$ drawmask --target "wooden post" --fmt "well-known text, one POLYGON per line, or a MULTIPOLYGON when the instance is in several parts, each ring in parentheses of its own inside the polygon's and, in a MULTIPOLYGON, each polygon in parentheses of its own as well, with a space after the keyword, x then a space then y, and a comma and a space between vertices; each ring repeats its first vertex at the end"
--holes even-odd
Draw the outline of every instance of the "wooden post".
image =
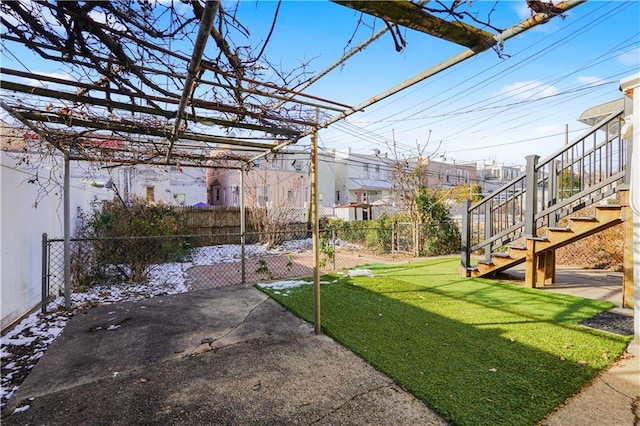
POLYGON ((545 274, 543 284, 551 284, 556 281, 555 277, 556 271, 556 253, 555 249, 551 250, 547 250, 545 260, 545 274))
POLYGON ((540 156, 534 155, 526 156, 526 187, 525 212, 524 217, 525 225, 524 233, 526 238, 532 238, 536 237, 536 227, 535 216, 537 208, 537 186, 538 182, 536 170, 537 162, 540 156))
POLYGON ((633 253, 634 249, 633 244, 633 213, 629 203, 629 190, 622 190, 618 192, 618 197, 622 210, 624 239, 623 258, 623 275, 622 302, 622 307, 634 308, 634 264, 633 253))
POLYGON ((544 286, 544 285, 553 283, 555 280, 555 250, 547 250, 537 254, 537 272, 535 284, 535 287, 539 288, 544 286))
POLYGON ((535 245, 536 241, 532 238, 528 238, 526 242, 525 272, 525 288, 536 288, 537 268, 536 262, 537 258, 535 251, 535 245))

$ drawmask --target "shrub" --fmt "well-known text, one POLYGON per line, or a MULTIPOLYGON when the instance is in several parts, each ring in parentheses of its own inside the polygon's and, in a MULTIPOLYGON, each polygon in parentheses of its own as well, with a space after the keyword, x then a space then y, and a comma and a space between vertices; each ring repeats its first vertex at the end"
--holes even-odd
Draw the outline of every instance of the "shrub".
POLYGON ((190 253, 191 243, 183 235, 187 232, 181 212, 164 205, 150 204, 143 200, 137 199, 127 205, 118 200, 114 201, 93 202, 91 211, 81 215, 84 223, 78 235, 90 240, 90 253, 76 253, 76 257, 84 262, 88 266, 84 277, 81 271, 75 271, 75 286, 86 286, 112 280, 142 282, 146 281, 149 266, 154 264, 181 260, 190 253))

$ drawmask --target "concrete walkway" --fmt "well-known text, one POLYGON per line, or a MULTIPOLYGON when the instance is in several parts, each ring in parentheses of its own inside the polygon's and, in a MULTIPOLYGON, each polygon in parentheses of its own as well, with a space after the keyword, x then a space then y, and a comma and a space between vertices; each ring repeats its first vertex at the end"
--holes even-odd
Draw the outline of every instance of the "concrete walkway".
MULTIPOLYGON (((445 425, 444 421, 423 404, 359 358, 326 336, 315 336, 311 327, 251 286, 228 287, 91 308, 74 316, 7 405, 5 412, 17 411, 1 420, 3 425, 45 424, 50 425, 108 424, 113 425, 149 424, 182 424, 186 425, 231 424, 445 425)), ((586 425, 623 426, 640 425, 640 359, 627 354, 544 420, 541 425, 586 425)), ((559 283, 542 289, 615 302, 621 286, 615 273, 607 273, 595 277, 564 270, 558 273, 559 283)), ((630 309, 617 308, 620 313, 633 315, 630 309)))
POLYGON ((216 289, 97 307, 85 311, 70 320, 64 331, 52 345, 7 405, 6 411, 17 408, 15 413, 2 419, 2 425, 48 424, 55 425, 107 424, 114 425, 152 424, 157 425, 178 424, 191 425, 236 424, 445 425, 446 423, 418 400, 355 355, 327 337, 314 335, 312 328, 256 289, 245 285, 216 289))

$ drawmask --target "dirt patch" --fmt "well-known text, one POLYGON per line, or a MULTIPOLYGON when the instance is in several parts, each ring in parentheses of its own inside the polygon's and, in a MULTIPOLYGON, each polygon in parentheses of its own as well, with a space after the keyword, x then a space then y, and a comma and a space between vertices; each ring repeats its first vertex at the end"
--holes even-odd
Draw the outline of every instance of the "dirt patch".
MULTIPOLYGON (((299 253, 277 254, 246 259, 244 283, 252 283, 281 279, 305 277, 313 276, 314 261, 312 252, 303 252, 299 253)), ((206 265, 198 265, 187 270, 185 285, 191 290, 197 290, 243 284, 242 269, 242 263, 238 261, 206 265)), ((390 263, 405 260, 409 257, 402 254, 390 255, 378 255, 364 251, 341 250, 336 253, 335 262, 320 258, 324 265, 321 269, 321 273, 329 273, 373 263, 390 263)))

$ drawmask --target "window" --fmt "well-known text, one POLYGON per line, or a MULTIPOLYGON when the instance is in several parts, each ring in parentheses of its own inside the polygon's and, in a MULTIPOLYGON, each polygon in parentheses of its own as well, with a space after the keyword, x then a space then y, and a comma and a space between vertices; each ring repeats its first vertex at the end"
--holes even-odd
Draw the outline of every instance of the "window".
POLYGON ((257 206, 260 207, 264 207, 269 200, 268 186, 260 186, 258 187, 257 206))
POLYGON ((215 190, 215 199, 216 201, 220 201, 220 190, 221 189, 217 188, 215 190))
POLYGON ((146 200, 151 203, 153 203, 155 200, 155 189, 153 186, 150 186, 146 187, 146 200))
POLYGON ((375 166, 375 169, 376 177, 379 177, 380 175, 380 166, 379 164, 375 166))
POLYGON ((341 191, 337 190, 335 196, 336 202, 339 202, 340 200, 340 192, 341 191))
POLYGON ((366 164, 366 162, 363 166, 363 170, 366 177, 369 177, 369 164, 366 164))
POLYGON ((270 168, 275 170, 279 168, 278 167, 277 160, 274 159, 274 160, 270 162, 270 168))
POLYGON ((177 206, 184 206, 186 203, 186 194, 173 193, 173 200, 174 200, 173 204, 177 206))
POLYGON ((287 200, 289 201, 293 201, 293 191, 292 189, 288 189, 287 192, 287 200))

